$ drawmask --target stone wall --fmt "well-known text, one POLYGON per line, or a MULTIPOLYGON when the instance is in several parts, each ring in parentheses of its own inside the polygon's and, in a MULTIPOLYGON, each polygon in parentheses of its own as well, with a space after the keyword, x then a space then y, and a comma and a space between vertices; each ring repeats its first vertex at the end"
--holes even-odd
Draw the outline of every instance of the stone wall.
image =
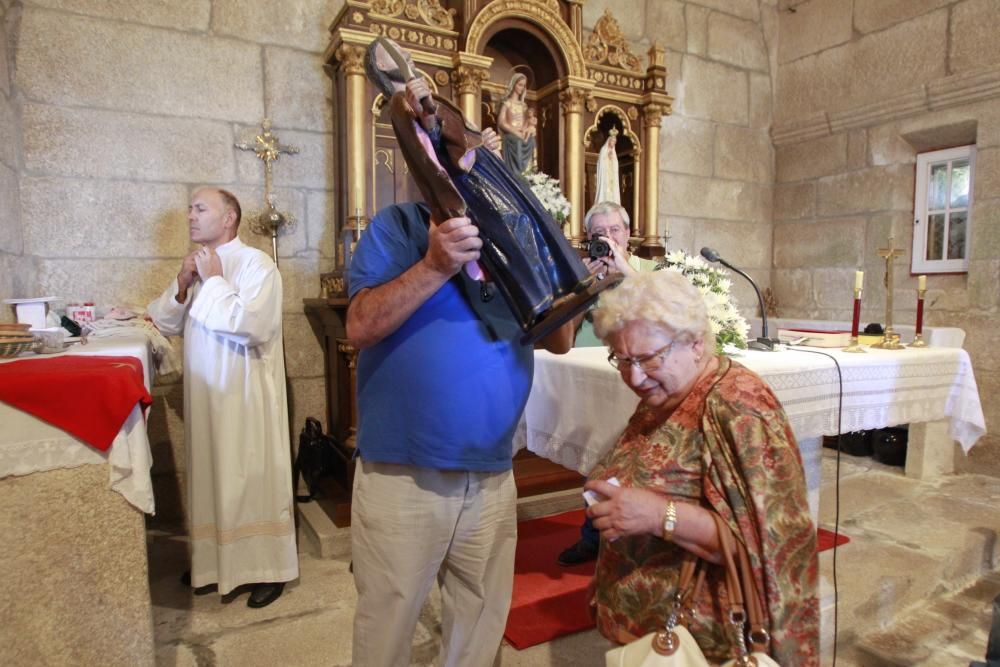
MULTIPOLYGON (((21 167, 21 125, 19 103, 16 86, 13 80, 14 62, 14 44, 17 35, 21 12, 20 3, 4 0, 0 4, 0 299, 23 296, 34 291, 36 272, 31 258, 25 256, 20 216, 19 186, 21 167)), ((0 311, 0 321, 14 321, 14 313, 12 307, 4 306, 0 311)))
MULTIPOLYGON (((776 0, 650 0, 646 2, 612 2, 608 0, 587 0, 583 7, 584 28, 589 31, 609 7, 637 55, 644 56, 654 41, 667 48, 667 92, 674 98, 673 113, 661 123, 659 233, 668 234, 667 249, 697 254, 704 245, 716 248, 722 256, 748 271, 763 289, 770 283, 773 180, 773 149, 769 133, 772 122, 772 90, 778 44, 776 0)), ((747 282, 737 278, 732 289, 747 317, 758 312, 756 296, 747 282)))
MULTIPOLYGON (((234 143, 253 139, 266 115, 282 142, 300 148, 296 156, 283 156, 274 166, 276 205, 296 219, 295 228, 279 237, 279 259, 284 281, 284 323, 293 429, 296 433, 307 415, 325 417, 323 354, 302 312, 302 298, 320 296, 319 274, 332 268, 334 260, 333 232, 327 220, 333 196, 330 86, 320 58, 328 43, 328 27, 343 3, 335 0, 292 0, 280 2, 242 2, 238 0, 177 0, 169 3, 92 0, 27 0, 13 3, 21 18, 0 66, 0 187, 5 203, 0 209, 0 295, 36 292, 108 306, 121 304, 144 307, 171 281, 189 247, 185 208, 191 192, 202 184, 217 184, 234 191, 248 213, 262 207, 263 163, 252 154, 235 149, 234 143), (9 276, 23 273, 32 280, 12 286, 9 276), (7 266, 20 260, 29 270, 7 271, 7 266), (20 204, 6 206, 8 191, 20 204)), ((184 481, 182 395, 179 383, 157 386, 150 425, 159 518, 179 519, 184 481)), ((270 239, 252 234, 245 223, 241 239, 270 253, 270 239)))
MULTIPOLYGON (((910 274, 916 153, 973 142, 977 145, 970 265, 968 274, 928 276, 927 324, 961 326, 967 333, 966 346, 972 358, 990 432, 1000 431, 1000 364, 997 353, 1000 295, 1000 50, 994 35, 1000 33, 1000 4, 997 0, 857 2, 846 0, 783 1, 780 17, 775 115, 776 179, 774 198, 773 282, 783 317, 850 319, 854 270, 865 270, 863 321, 885 321, 884 261, 877 253, 892 233, 903 254, 893 264, 895 323, 914 323, 916 278, 910 274)), ((990 434, 967 457, 957 456, 958 469, 1000 475, 1000 438, 990 434)))

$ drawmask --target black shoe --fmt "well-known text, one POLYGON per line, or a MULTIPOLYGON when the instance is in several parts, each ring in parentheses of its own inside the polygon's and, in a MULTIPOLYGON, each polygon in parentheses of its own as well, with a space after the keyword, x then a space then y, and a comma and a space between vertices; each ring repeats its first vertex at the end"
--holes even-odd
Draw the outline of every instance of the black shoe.
POLYGON ((572 566, 588 562, 596 559, 598 555, 598 546, 591 543, 581 540, 559 553, 558 560, 559 565, 568 566, 572 566))
POLYGON ((253 608, 263 608, 275 601, 281 596, 285 583, 283 582, 275 583, 261 583, 255 584, 252 592, 247 602, 247 606, 253 608))
POLYGON ((186 571, 181 578, 182 585, 193 589, 193 594, 199 596, 207 595, 218 590, 217 584, 209 584, 199 587, 192 587, 191 571, 186 571))

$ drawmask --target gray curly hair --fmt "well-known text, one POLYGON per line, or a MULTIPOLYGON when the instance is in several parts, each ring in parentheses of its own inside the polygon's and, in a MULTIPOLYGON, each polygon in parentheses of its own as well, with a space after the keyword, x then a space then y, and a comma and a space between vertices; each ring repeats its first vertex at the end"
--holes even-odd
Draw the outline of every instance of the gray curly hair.
POLYGON ((680 272, 668 270, 641 272, 625 278, 617 288, 602 293, 598 306, 593 312, 593 323, 595 335, 606 343, 612 334, 621 330, 630 322, 643 321, 665 329, 673 339, 683 343, 703 341, 707 352, 713 353, 715 349, 714 337, 706 305, 701 293, 680 272))

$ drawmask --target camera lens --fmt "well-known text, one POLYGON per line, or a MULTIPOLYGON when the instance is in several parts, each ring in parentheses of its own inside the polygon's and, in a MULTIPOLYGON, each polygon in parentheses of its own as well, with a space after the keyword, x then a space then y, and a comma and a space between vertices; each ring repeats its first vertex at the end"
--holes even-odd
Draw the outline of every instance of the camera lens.
POLYGON ((611 255, 611 249, 609 243, 600 237, 594 237, 589 243, 589 256, 591 259, 595 259, 611 255))

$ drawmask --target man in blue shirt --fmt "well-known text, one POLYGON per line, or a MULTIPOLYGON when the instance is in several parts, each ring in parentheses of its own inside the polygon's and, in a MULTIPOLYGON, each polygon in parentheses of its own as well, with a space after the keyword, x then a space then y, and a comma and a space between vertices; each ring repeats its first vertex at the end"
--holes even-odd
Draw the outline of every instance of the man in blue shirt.
MULTIPOLYGON (((512 470, 512 436, 528 396, 533 374, 533 348, 519 344, 522 330, 503 299, 481 300, 480 287, 461 267, 479 259, 482 244, 477 227, 465 216, 432 223, 426 205, 405 203, 384 208, 372 220, 357 245, 348 274, 350 303, 346 323, 348 337, 357 349, 358 459, 352 499, 352 556, 358 599, 354 623, 352 665, 407 665, 418 615, 436 578, 442 594, 442 665, 492 665, 504 630, 511 597, 516 536, 516 492, 512 470)), ((567 325, 544 341, 551 352, 566 352, 571 342, 567 325)))

